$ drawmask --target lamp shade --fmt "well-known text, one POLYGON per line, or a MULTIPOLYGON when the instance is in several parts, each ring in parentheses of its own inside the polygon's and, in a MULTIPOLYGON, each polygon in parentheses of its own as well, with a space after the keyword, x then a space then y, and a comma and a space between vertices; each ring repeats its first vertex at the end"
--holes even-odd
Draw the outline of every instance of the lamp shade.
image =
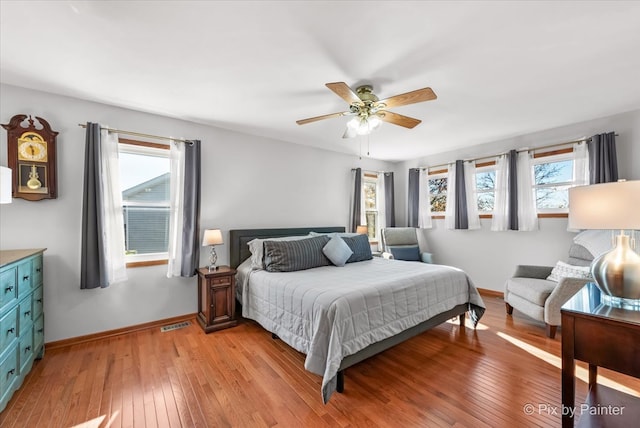
POLYGON ((7 204, 12 202, 12 174, 11 169, 0 165, 0 204, 7 204))
POLYGON ((207 246, 220 245, 224 243, 220 229, 207 229, 204 233, 202 244, 202 246, 207 246))
POLYGON ((640 230, 640 180, 622 181, 569 188, 569 215, 568 228, 573 229, 599 229, 640 230))
POLYGON ((366 225, 358 225, 356 229, 356 233, 361 234, 366 234, 368 233, 368 229, 366 225))

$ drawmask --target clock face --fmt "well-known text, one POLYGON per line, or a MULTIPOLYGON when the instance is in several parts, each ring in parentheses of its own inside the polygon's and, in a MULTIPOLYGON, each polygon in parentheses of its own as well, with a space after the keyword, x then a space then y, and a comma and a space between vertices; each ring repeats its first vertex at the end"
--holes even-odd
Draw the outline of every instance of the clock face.
POLYGON ((19 160, 27 160, 39 162, 47 162, 47 142, 38 134, 34 132, 25 132, 18 140, 18 156, 19 160))

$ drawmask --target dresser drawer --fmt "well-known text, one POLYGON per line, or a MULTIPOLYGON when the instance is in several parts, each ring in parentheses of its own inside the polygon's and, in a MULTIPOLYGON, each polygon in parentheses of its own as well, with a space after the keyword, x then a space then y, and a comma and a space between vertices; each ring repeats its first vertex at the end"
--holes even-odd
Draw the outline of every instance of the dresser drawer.
POLYGON ((43 259, 41 255, 32 259, 32 287, 35 288, 42 284, 43 276, 43 259))
POLYGON ((33 310, 33 320, 37 319, 43 312, 43 286, 39 286, 34 292, 32 300, 33 310))
POLYGON ((213 278, 212 277, 211 282, 212 286, 223 286, 230 285, 231 283, 231 277, 229 276, 223 276, 225 277, 213 278))
POLYGON ((18 286, 18 299, 25 295, 32 291, 32 265, 31 260, 29 260, 18 264, 18 276, 17 280, 18 286))
POLYGON ((33 359, 34 348, 33 333, 33 329, 30 329, 22 335, 19 340, 18 366, 20 367, 20 374, 27 372, 30 370, 33 359))
POLYGON ((22 336, 26 331, 32 329, 33 314, 32 301, 32 295, 28 295, 28 296, 21 300, 18 306, 18 336, 22 336))
MULTIPOLYGON (((44 314, 43 314, 34 321, 33 334, 34 352, 38 352, 44 344, 44 314)), ((40 358, 41 355, 37 357, 40 358)))
POLYGON ((16 380, 19 374, 18 369, 18 350, 16 345, 14 344, 0 361, 0 401, 4 401, 5 397, 10 395, 13 391, 16 380))
POLYGON ((4 309, 8 307, 16 302, 18 293, 17 282, 17 267, 14 266, 0 273, 0 314, 3 313, 4 309))
POLYGON ((0 353, 10 345, 10 343, 16 339, 18 335, 18 327, 17 323, 18 317, 18 307, 16 306, 3 315, 0 319, 0 353))

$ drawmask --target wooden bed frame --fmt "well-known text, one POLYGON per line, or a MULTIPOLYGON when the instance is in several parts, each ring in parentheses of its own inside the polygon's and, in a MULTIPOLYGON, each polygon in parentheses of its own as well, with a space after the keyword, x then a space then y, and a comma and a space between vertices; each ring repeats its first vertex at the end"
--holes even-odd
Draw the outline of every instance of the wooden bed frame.
MULTIPOLYGON (((344 392, 344 370, 362 361, 445 322, 455 317, 459 317, 460 326, 464 329, 466 312, 468 308, 468 304, 461 304, 450 310, 437 315, 419 324, 396 335, 370 345, 356 353, 345 357, 342 361, 337 374, 337 392, 344 392)), ((306 227, 304 228, 257 229, 230 230, 230 261, 231 267, 235 268, 251 255, 247 243, 256 238, 264 239, 288 236, 296 236, 307 235, 312 231, 320 233, 345 232, 345 227, 306 227)), ((278 338, 273 332, 271 337, 278 338)))

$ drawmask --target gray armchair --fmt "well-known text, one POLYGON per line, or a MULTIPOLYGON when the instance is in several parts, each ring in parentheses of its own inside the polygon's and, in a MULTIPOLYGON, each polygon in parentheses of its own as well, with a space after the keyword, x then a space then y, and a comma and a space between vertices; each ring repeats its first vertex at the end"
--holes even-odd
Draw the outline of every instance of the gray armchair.
MULTIPOLYGON (((546 324, 546 335, 554 339, 557 327, 561 324, 561 306, 591 280, 578 278, 564 277, 557 282, 545 279, 551 274, 553 267, 543 266, 518 265, 512 278, 508 279, 505 285, 504 298, 507 314, 511 315, 515 309, 537 320, 542 321, 546 324)), ((572 243, 567 263, 577 266, 589 266, 594 258, 584 247, 572 243)))
POLYGON ((381 230, 381 238, 383 257, 393 259, 397 259, 415 261, 420 261, 426 263, 432 263, 432 254, 428 252, 425 243, 419 239, 416 228, 406 227, 392 227, 390 228, 385 228, 381 230))

